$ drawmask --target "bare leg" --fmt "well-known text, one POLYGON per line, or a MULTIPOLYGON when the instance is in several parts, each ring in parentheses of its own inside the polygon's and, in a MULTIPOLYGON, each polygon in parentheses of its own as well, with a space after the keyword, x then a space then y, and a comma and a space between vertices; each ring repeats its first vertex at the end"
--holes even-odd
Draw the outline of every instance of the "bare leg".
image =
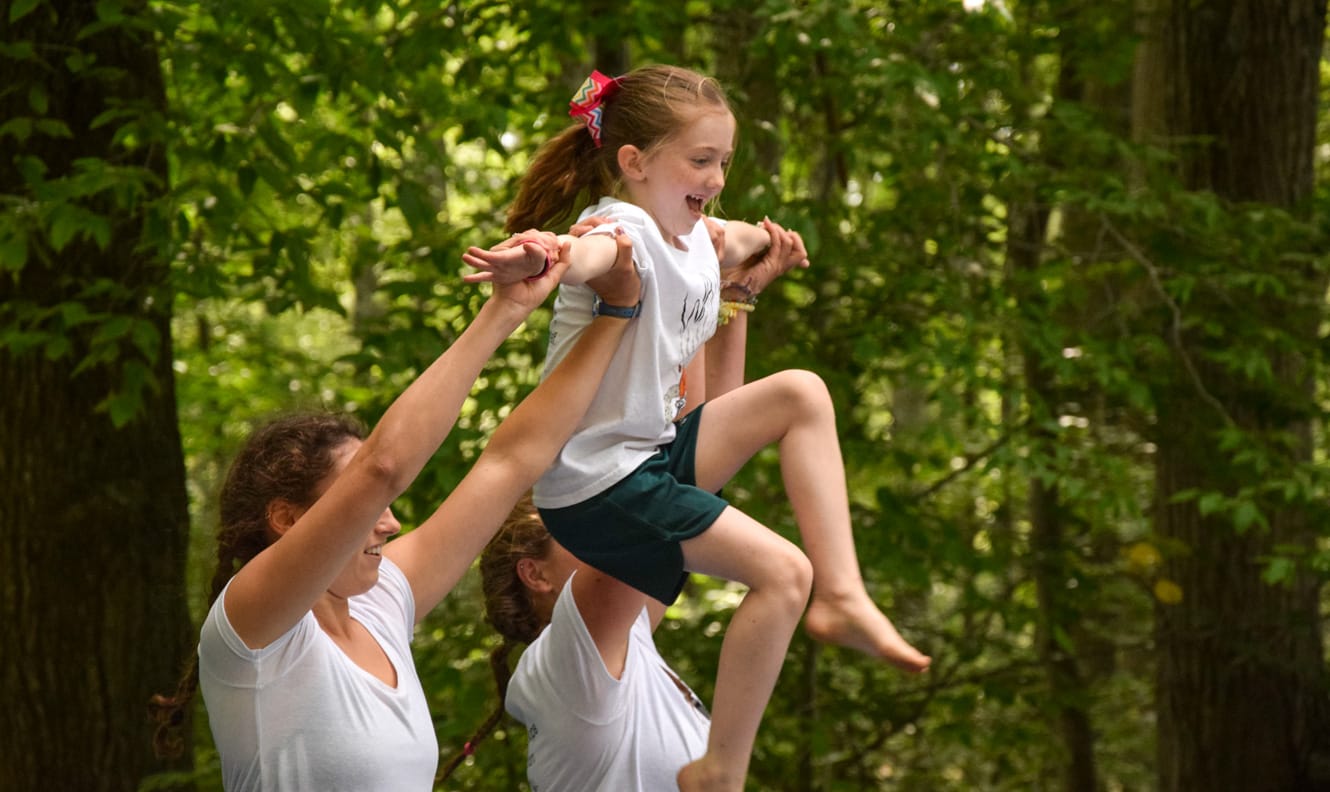
POLYGON ((732 617, 721 647, 707 754, 683 768, 677 777, 681 792, 698 790, 742 792, 758 726, 780 672, 791 637, 806 604, 812 577, 810 565, 798 548, 737 510, 729 507, 706 532, 682 544, 688 569, 742 583, 750 588, 732 617))
POLYGON ((814 576, 813 597, 804 623, 808 633, 817 640, 853 648, 909 671, 924 671, 932 661, 907 642, 869 597, 861 575, 852 536, 843 462, 836 433, 834 408, 822 380, 810 372, 790 370, 744 385, 708 403, 702 415, 696 462, 698 485, 708 489, 720 488, 753 454, 772 441, 779 441, 782 475, 814 576))

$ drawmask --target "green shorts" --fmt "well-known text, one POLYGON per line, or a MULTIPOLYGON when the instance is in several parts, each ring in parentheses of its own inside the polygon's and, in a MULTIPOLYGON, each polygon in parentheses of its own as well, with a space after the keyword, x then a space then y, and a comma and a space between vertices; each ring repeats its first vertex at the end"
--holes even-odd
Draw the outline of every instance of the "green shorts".
POLYGON ((677 423, 675 439, 610 488, 574 506, 538 510, 550 534, 578 559, 622 581, 668 605, 676 599, 686 579, 681 542, 700 534, 712 525, 729 504, 720 496, 696 487, 694 462, 698 428, 704 404, 677 423))

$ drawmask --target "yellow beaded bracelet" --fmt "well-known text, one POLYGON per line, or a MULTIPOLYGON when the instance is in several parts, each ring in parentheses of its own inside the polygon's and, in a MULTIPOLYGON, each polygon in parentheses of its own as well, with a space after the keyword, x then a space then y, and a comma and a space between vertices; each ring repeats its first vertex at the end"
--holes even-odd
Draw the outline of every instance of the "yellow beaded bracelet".
POLYGON ((750 313, 754 310, 756 304, 747 302, 723 301, 720 304, 718 314, 718 325, 722 326, 726 324, 741 312, 750 313))

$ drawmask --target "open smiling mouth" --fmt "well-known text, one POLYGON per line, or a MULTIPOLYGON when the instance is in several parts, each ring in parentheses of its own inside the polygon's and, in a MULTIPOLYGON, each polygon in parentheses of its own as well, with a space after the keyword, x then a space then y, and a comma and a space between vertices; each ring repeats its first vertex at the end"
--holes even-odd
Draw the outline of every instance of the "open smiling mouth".
POLYGON ((364 553, 365 554, 377 557, 381 555, 382 549, 382 545, 377 545, 372 547, 365 550, 364 553))
POLYGON ((705 199, 700 196, 691 195, 686 198, 688 206, 691 210, 697 213, 701 214, 705 203, 705 199))

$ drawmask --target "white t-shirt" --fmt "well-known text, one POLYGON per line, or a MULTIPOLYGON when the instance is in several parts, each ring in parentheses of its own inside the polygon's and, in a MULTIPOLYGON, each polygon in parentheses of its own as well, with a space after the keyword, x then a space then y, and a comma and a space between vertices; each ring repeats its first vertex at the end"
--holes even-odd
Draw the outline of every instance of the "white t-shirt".
POLYGON ((398 673, 395 689, 353 663, 320 627, 311 611, 271 645, 255 651, 245 646, 228 621, 223 607, 225 591, 217 598, 202 626, 199 648, 200 684, 222 766, 224 788, 232 792, 257 790, 384 791, 431 790, 438 760, 438 744, 409 646, 414 624, 414 600, 407 580, 399 568, 384 557, 376 587, 349 600, 350 614, 368 629, 386 653, 398 673))
MULTIPOLYGON (((534 503, 541 508, 560 508, 580 503, 618 482, 674 437, 674 421, 683 406, 679 385, 684 367, 715 331, 719 302, 719 263, 705 224, 699 221, 689 234, 679 238, 689 249, 681 250, 668 243, 651 217, 640 207, 607 197, 581 214, 607 217, 616 222, 597 227, 590 233, 609 233, 620 226, 633 242, 635 262, 642 280, 642 312, 628 327, 597 393, 579 426, 552 465, 534 487, 534 503)), ((555 299, 545 371, 546 376, 560 362, 592 319, 593 290, 585 285, 562 284, 555 299)))
POLYGON ((710 722, 695 694, 685 693, 654 645, 648 614, 644 607, 630 631, 628 651, 622 678, 616 679, 608 672, 575 604, 570 578, 557 600, 550 624, 522 655, 512 677, 505 702, 506 710, 528 728, 528 779, 533 792, 657 792, 677 789, 676 776, 681 767, 705 754, 710 722))

